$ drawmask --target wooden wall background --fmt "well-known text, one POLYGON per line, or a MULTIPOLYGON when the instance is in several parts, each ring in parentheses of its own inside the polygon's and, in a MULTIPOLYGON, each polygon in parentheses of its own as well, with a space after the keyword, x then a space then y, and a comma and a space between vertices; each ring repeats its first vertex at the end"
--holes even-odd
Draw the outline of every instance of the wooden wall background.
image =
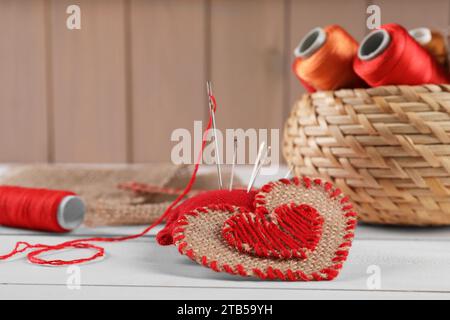
POLYGON ((292 51, 302 36, 312 27, 334 23, 341 24, 358 40, 367 32, 365 25, 367 6, 372 3, 380 5, 382 22, 398 22, 408 27, 427 26, 446 31, 450 21, 448 0, 342 0, 133 0, 0 0, 0 162, 130 162, 169 161, 171 146, 170 135, 173 129, 183 127, 192 129, 194 120, 207 120, 205 81, 211 78, 220 107, 218 122, 220 128, 281 128, 293 102, 303 91, 291 73, 292 51), (81 6, 82 30, 67 30, 65 23, 67 18, 66 9, 71 3, 81 6))

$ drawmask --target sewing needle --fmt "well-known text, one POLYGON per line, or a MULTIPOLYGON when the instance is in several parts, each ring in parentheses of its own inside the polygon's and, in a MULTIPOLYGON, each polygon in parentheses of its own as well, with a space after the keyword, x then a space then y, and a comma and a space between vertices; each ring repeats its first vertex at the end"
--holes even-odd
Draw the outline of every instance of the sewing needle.
POLYGON ((219 189, 223 189, 223 185, 221 173, 220 159, 219 146, 217 137, 217 133, 215 117, 215 112, 213 103, 212 98, 213 93, 212 92, 211 82, 207 81, 206 85, 207 89, 207 92, 209 100, 209 107, 211 115, 212 120, 213 130, 215 145, 215 152, 216 162, 218 177, 219 185, 219 189))
POLYGON ((247 193, 249 192, 253 184, 255 177, 262 155, 262 153, 265 147, 265 141, 263 141, 260 145, 257 156, 252 172, 249 183, 247 189, 247 193))
POLYGON ((254 183, 259 175, 260 172, 262 168, 266 163, 268 156, 269 152, 271 151, 271 147, 269 146, 270 147, 266 148, 265 153, 263 157, 258 166, 258 168, 252 183, 250 187, 250 189, 252 188, 254 183))
POLYGON ((293 171, 293 165, 290 165, 289 168, 289 170, 286 174, 284 178, 286 179, 290 176, 293 171))
POLYGON ((232 191, 233 185, 234 174, 236 162, 237 162, 237 137, 234 137, 233 154, 233 159, 231 171, 230 182, 229 187, 229 191, 232 191))

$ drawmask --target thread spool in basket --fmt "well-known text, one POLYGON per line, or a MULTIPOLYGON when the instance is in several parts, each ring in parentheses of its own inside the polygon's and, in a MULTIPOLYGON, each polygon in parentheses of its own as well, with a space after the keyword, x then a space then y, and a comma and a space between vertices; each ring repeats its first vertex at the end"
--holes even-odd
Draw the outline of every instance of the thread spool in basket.
POLYGON ((448 69, 448 52, 446 42, 442 34, 439 32, 431 30, 427 28, 422 27, 409 30, 409 34, 436 59, 445 69, 448 69))
POLYGON ((316 90, 332 90, 340 88, 344 88, 365 87, 364 83, 355 73, 353 69, 353 60, 356 55, 358 46, 357 42, 342 28, 336 25, 333 25, 323 28, 318 27, 313 29, 304 36, 295 50, 294 49, 295 60, 292 67, 295 74, 308 91, 312 92, 316 90))
POLYGON ((410 85, 433 84, 443 84, 450 83, 450 77, 444 69, 419 43, 415 41, 405 29, 399 25, 395 24, 382 25, 381 28, 370 33, 364 38, 359 47, 357 56, 354 61, 354 71, 372 87, 386 85, 410 85))
POLYGON ((0 225, 11 227, 54 232, 68 232, 78 227, 83 221, 85 213, 85 206, 82 200, 75 193, 68 191, 28 188, 13 186, 0 186, 0 225))

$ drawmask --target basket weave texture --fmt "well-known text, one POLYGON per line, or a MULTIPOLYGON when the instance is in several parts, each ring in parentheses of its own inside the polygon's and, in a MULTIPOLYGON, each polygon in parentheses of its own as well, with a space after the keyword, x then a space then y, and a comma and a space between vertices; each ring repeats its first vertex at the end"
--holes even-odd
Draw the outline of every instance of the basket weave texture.
POLYGON ((389 86, 366 89, 360 89, 319 92, 305 95, 295 104, 285 125, 283 144, 283 154, 289 164, 293 166, 296 174, 323 178, 333 182, 345 193, 350 196, 356 208, 360 220, 371 223, 427 226, 425 225, 450 225, 450 85, 426 85, 422 86, 389 86))

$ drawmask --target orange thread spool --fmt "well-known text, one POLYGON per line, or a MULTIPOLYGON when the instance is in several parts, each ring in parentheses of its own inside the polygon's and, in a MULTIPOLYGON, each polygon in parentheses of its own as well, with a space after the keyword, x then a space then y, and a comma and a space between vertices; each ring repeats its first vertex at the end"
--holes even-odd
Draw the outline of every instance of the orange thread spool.
POLYGON ((439 64, 443 65, 447 69, 448 67, 448 52, 445 39, 442 34, 437 31, 434 31, 427 28, 416 28, 409 31, 410 35, 423 47, 437 60, 439 64))
POLYGON ((316 28, 310 31, 301 41, 299 45, 294 52, 296 58, 293 66, 294 72, 302 83, 303 82, 317 90, 334 90, 342 88, 366 87, 364 83, 356 74, 353 69, 353 62, 358 50, 358 44, 354 38, 341 27, 337 25, 332 25, 324 28, 316 28))

